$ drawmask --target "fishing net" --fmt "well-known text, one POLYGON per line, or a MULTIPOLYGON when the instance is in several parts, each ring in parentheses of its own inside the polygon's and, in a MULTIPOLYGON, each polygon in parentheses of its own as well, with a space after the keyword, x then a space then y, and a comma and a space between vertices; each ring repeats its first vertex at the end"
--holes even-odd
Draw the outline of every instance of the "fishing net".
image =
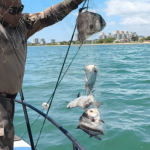
MULTIPOLYGON (((18 82, 22 83, 24 72, 25 68, 24 67, 25 61, 26 63, 27 45, 27 40, 28 38, 26 34, 26 27, 32 27, 32 23, 28 22, 24 23, 25 15, 20 18, 18 24, 18 26, 14 27, 13 28, 14 25, 10 22, 8 23, 4 20, 8 18, 9 8, 8 8, 3 7, 8 5, 8 0, 0 0, 0 6, 1 4, 0 11, 4 13, 0 13, 1 22, 0 27, 0 66, 3 67, 8 67, 8 72, 13 71, 10 69, 16 69, 14 70, 20 73, 18 73, 20 81, 18 82)), ((66 18, 64 22, 63 23, 61 22, 58 24, 56 24, 63 36, 67 36, 69 41, 70 36, 71 38, 73 28, 74 28, 76 21, 76 15, 73 20, 71 16, 66 18)), ((48 1, 43 1, 45 2, 40 4, 43 5, 43 11, 45 7, 50 6, 53 4, 48 1)), ((30 7, 29 11, 32 12, 32 7, 35 7, 35 4, 31 1, 24 1, 25 6, 27 2, 28 3, 31 3, 31 7, 30 7)), ((17 0, 9 0, 9 3, 12 3, 8 6, 12 7, 17 4, 17 0)), ((71 66, 70 61, 67 66, 63 71, 64 75, 69 68, 67 68, 70 64, 71 66)), ((13 15, 13 19, 18 17, 17 15, 13 15)), ((61 77, 58 83, 62 80, 62 79, 61 77)), ((57 2, 55 1, 52 3, 54 4, 57 2)), ((20 5, 18 2, 18 7, 20 7, 20 5)), ((17 87, 18 89, 21 87, 17 87)), ((75 58, 74 56, 73 60, 75 58)), ((57 84, 56 88, 58 86, 57 84)), ((63 75, 61 76, 62 77, 63 77, 63 75)))

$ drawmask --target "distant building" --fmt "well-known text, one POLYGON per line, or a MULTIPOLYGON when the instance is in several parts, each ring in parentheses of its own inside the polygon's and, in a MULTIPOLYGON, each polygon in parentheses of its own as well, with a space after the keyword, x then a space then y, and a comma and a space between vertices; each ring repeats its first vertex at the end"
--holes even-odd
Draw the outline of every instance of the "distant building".
POLYGON ((40 39, 40 44, 45 44, 45 42, 46 44, 45 39, 40 39))
POLYGON ((127 37, 125 33, 122 34, 122 39, 126 39, 127 37))
POLYGON ((145 37, 139 37, 138 39, 140 40, 144 38, 145 37))
POLYGON ((51 43, 55 43, 55 39, 51 39, 51 43))
POLYGON ((115 34, 108 33, 108 35, 107 37, 103 31, 98 38, 99 39, 104 39, 112 37, 116 39, 115 40, 116 42, 121 41, 119 42, 133 41, 138 38, 135 37, 139 36, 135 33, 137 32, 130 32, 130 33, 127 31, 123 32, 125 31, 120 31, 119 33, 119 30, 117 30, 113 33, 115 34))
POLYGON ((114 34, 118 34, 119 32, 119 30, 118 30, 114 32, 114 34))
POLYGON ((107 37, 104 33, 103 31, 99 37, 99 39, 106 39, 107 37))
POLYGON ((115 32, 114 31, 113 38, 117 39, 117 33, 115 32))
POLYGON ((108 33, 107 39, 108 38, 112 37, 111 36, 111 33, 108 33))
POLYGON ((32 42, 32 43, 39 44, 39 39, 38 38, 34 38, 32 42))
POLYGON ((115 40, 120 40, 121 38, 121 34, 119 32, 117 35, 117 39, 115 40))
POLYGON ((79 41, 78 33, 76 33, 75 36, 75 41, 79 41))

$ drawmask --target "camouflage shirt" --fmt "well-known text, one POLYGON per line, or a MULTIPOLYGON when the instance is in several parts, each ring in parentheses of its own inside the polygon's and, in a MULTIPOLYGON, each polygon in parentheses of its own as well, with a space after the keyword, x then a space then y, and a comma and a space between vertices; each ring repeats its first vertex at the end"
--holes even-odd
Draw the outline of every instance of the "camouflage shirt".
POLYGON ((38 31, 39 31, 45 27, 52 25, 61 20, 73 10, 77 8, 78 6, 83 0, 64 0, 64 1, 57 4, 53 6, 48 8, 44 11, 38 13, 30 14, 23 14, 23 16, 19 23, 19 27, 13 28, 8 25, 4 26, 4 24, 0 23, 0 92, 8 93, 9 94, 14 94, 21 90, 22 85, 25 67, 26 58, 27 50, 27 39, 32 36, 32 35, 38 31))

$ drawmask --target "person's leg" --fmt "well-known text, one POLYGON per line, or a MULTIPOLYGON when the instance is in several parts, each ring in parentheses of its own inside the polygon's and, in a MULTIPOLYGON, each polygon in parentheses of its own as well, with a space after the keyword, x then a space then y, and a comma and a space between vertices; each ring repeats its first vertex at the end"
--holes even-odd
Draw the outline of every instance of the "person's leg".
POLYGON ((14 128, 13 124, 14 110, 14 101, 11 99, 0 97, 0 150, 13 150, 14 138, 14 128))

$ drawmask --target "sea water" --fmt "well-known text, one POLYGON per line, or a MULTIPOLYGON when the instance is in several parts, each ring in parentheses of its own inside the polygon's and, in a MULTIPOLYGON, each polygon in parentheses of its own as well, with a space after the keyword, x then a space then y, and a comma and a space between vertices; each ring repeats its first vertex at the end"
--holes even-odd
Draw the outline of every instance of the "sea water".
MULTIPOLYGON (((82 46, 82 47, 56 91, 49 114, 49 116, 71 133, 83 146, 87 150, 150 150, 150 44, 136 44, 134 45, 100 45, 82 46), (77 129, 79 119, 83 112, 84 112, 82 108, 78 107, 71 109, 67 109, 66 107, 68 103, 76 98, 79 92, 85 94, 85 75, 84 71, 85 65, 93 64, 97 66, 98 70, 97 79, 94 88, 94 95, 95 99, 103 104, 100 107, 100 113, 101 117, 105 122, 103 128, 105 135, 101 136, 102 141, 92 138, 81 130, 77 129)), ((28 103, 41 110, 42 103, 47 102, 53 92, 62 66, 68 47, 66 46, 50 46, 48 47, 45 46, 41 47, 28 47, 27 59, 23 84, 23 89, 25 100, 28 103)), ((55 127, 50 122, 46 121, 39 141, 37 146, 38 150, 72 150, 72 143, 55 127)), ((20 104, 16 104, 15 109, 15 115, 14 122, 16 135, 17 135, 29 142, 28 134, 23 135, 27 131, 22 107, 20 104)), ((39 117, 37 121, 32 126, 32 131, 35 144, 38 138, 40 130, 43 124, 43 118, 39 117)), ((68 55, 62 74, 63 74, 75 55, 78 49, 78 46, 72 46, 68 55)), ((31 125, 36 120, 39 115, 30 109, 27 109, 31 125)))

